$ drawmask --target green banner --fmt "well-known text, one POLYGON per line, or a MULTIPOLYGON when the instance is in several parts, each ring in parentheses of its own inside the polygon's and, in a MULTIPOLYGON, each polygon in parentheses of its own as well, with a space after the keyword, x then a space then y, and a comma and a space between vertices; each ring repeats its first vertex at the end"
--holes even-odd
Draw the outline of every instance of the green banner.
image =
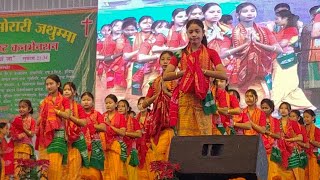
POLYGON ((33 12, 5 14, 1 14, 0 23, 0 118, 11 119, 13 115, 18 114, 18 102, 22 99, 30 99, 36 112, 40 101, 47 95, 45 84, 45 78, 51 74, 57 74, 63 83, 71 81, 76 84, 78 94, 87 91, 93 91, 94 87, 94 78, 96 47, 96 9, 79 9, 77 10, 71 10, 39 12, 33 12))

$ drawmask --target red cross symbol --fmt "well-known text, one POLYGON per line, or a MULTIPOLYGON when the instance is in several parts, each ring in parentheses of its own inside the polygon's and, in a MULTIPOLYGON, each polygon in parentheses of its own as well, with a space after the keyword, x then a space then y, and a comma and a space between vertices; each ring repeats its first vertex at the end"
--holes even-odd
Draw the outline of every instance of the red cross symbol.
POLYGON ((88 37, 90 24, 93 24, 93 21, 90 19, 88 18, 90 17, 86 17, 85 20, 81 21, 81 25, 84 25, 84 31, 85 37, 88 37))

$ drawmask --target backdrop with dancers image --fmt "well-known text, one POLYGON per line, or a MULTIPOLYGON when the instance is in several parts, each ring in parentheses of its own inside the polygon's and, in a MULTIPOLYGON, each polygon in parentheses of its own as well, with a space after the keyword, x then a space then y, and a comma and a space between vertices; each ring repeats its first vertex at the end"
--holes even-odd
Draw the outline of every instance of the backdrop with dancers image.
MULTIPOLYGON (((186 22, 191 19, 201 19, 205 26, 205 34, 208 41, 208 47, 217 51, 227 71, 229 87, 238 90, 242 96, 247 89, 251 88, 257 91, 260 100, 264 98, 271 98, 277 107, 283 102, 289 102, 296 109, 317 109, 320 100, 316 96, 320 89, 320 56, 318 52, 320 52, 320 11, 317 3, 313 1, 305 2, 299 2, 291 0, 285 2, 276 0, 253 2, 256 8, 236 10, 236 6, 244 1, 197 1, 150 1, 146 0, 132 1, 100 0, 99 4, 97 30, 96 89, 96 107, 98 111, 104 112, 104 97, 112 92, 121 99, 127 99, 131 103, 136 103, 138 99, 146 94, 152 81, 162 73, 159 63, 159 56, 162 51, 167 50, 175 52, 185 47, 188 43, 186 32, 186 22), (250 22, 251 27, 245 27, 242 22, 250 22)), ((244 105, 244 97, 242 99, 241 105, 244 105)))

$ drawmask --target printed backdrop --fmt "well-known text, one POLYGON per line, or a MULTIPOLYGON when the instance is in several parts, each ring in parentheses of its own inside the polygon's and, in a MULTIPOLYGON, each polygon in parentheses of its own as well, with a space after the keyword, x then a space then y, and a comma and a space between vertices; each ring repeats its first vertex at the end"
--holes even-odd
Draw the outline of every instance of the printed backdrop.
POLYGON ((0 14, 0 112, 0 118, 6 118, 11 119, 13 115, 18 114, 18 102, 22 99, 29 99, 33 103, 33 107, 36 112, 40 101, 47 95, 45 87, 45 78, 50 74, 55 74, 59 75, 63 83, 70 81, 74 82, 78 89, 78 93, 94 90, 94 82, 96 31, 96 9, 83 9, 81 10, 53 11, 41 12, 12 13, 0 14))
MULTIPOLYGON (((177 27, 185 25, 185 23, 190 17, 190 12, 199 17, 202 13, 201 19, 205 21, 204 13, 201 8, 207 3, 211 3, 214 1, 202 0, 184 0, 182 1, 170 0, 163 1, 159 0, 131 0, 127 1, 117 0, 99 0, 97 31, 97 52, 96 85, 96 109, 101 112, 105 112, 104 103, 104 98, 111 93, 117 95, 119 99, 127 99, 134 110, 137 111, 137 99, 142 96, 145 96, 149 86, 153 79, 161 74, 161 69, 158 64, 158 59, 160 52, 155 50, 160 47, 179 48, 183 47, 187 42, 185 35, 185 30, 179 30, 177 27), (144 32, 151 32, 151 36, 144 37, 144 32), (145 44, 142 39, 147 39, 145 44), (172 43, 173 38, 175 42, 172 43)), ((317 95, 320 91, 319 81, 316 80, 308 81, 314 75, 308 73, 308 61, 307 57, 310 49, 297 48, 296 53, 300 55, 298 71, 299 81, 299 86, 303 91, 302 96, 306 96, 311 103, 318 108, 320 108, 320 97, 317 95), (315 85, 317 86, 310 86, 310 82, 315 85)), ((260 25, 265 26, 272 25, 275 19, 275 14, 274 9, 275 5, 285 1, 277 0, 268 0, 256 1, 251 0, 247 1, 254 3, 257 8, 257 16, 254 21, 260 25)), ((303 27, 310 26, 311 19, 309 13, 309 8, 320 4, 315 1, 301 1, 289 0, 284 2, 290 4, 291 12, 299 16, 299 20, 304 24, 299 29, 301 32, 303 27)), ((231 26, 235 26, 239 23, 235 12, 236 6, 245 1, 233 0, 219 0, 214 2, 219 4, 224 15, 231 15, 233 19, 231 26)), ((299 34, 300 39, 296 46, 301 46, 301 34, 299 34)), ((216 32, 206 32, 207 38, 209 33, 213 34, 216 32)), ((232 87, 237 87, 238 83, 234 83, 232 87)), ((268 87, 266 85, 264 88, 268 91, 268 87)), ((235 69, 230 66, 228 68, 235 69)))

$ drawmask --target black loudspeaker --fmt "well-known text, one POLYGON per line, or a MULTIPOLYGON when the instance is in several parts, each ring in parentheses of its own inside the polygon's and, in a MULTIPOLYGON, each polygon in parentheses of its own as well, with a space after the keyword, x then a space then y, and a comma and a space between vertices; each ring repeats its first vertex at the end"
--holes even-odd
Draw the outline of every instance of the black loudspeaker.
POLYGON ((211 179, 220 180, 242 177, 248 180, 267 180, 268 169, 268 165, 266 152, 260 136, 203 136, 187 137, 177 136, 172 139, 169 160, 173 163, 179 163, 181 168, 180 172, 178 174, 179 180, 201 180, 211 179))

